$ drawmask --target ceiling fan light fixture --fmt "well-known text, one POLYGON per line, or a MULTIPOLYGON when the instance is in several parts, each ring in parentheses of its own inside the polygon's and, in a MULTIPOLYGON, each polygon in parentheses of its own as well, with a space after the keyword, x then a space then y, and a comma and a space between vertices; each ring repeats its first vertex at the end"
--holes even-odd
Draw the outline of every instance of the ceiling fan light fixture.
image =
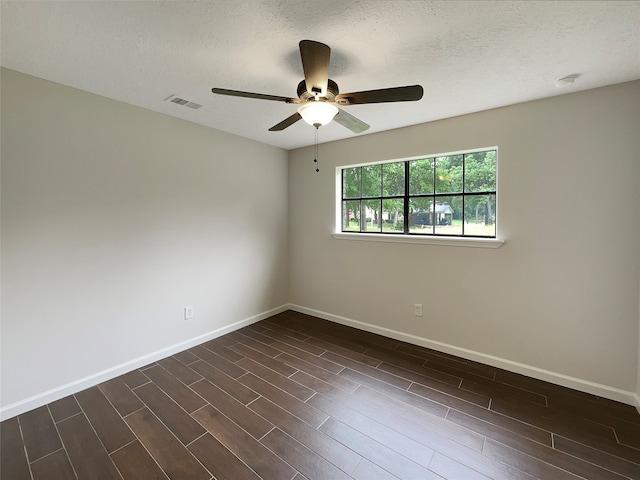
POLYGON ((302 117, 305 122, 313 126, 323 126, 331 122, 339 110, 336 106, 323 101, 313 101, 303 104, 298 108, 298 112, 302 117))

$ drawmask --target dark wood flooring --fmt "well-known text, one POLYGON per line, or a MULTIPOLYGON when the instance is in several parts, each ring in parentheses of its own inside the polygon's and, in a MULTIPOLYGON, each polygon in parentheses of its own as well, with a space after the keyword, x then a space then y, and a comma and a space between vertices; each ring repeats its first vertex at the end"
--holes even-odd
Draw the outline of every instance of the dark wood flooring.
POLYGON ((633 407, 294 312, 288 311, 1 423, 1 479, 6 480, 124 479, 129 480, 168 479, 202 480, 301 479, 339 480, 344 479, 498 479, 513 480, 640 479, 640 415, 633 407))

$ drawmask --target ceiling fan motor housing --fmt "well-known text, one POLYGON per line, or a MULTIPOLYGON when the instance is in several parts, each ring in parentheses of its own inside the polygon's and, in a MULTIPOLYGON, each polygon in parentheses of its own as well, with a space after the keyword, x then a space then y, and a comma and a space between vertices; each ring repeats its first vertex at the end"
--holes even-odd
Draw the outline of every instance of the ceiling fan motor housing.
MULTIPOLYGON (((332 80, 328 78, 327 87, 327 91, 326 95, 322 97, 317 97, 321 101, 335 102, 334 101, 339 92, 338 85, 332 80)), ((316 95, 309 93, 307 89, 305 80, 302 80, 298 85, 297 90, 297 94, 301 101, 306 102, 311 101, 316 99, 316 95)))

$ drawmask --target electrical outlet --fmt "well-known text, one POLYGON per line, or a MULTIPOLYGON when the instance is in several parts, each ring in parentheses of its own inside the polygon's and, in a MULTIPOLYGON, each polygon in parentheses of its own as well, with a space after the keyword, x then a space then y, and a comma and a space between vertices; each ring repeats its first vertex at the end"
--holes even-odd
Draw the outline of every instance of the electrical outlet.
POLYGON ((188 306, 184 308, 184 318, 185 320, 189 320, 193 318, 194 316, 194 307, 192 306, 188 306))
POLYGON ((422 317, 423 315, 423 308, 422 304, 415 304, 414 307, 414 315, 418 317, 422 317))

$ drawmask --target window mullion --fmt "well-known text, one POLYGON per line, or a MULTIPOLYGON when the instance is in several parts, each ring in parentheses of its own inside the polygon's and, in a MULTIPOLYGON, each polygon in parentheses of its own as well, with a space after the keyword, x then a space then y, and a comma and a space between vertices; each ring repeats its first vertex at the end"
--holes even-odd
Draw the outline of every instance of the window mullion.
POLYGON ((404 196, 403 215, 404 219, 403 226, 403 230, 404 234, 409 234, 409 184, 410 186, 409 177, 409 161, 405 161, 404 166, 404 172, 405 174, 404 181, 405 179, 404 196))

